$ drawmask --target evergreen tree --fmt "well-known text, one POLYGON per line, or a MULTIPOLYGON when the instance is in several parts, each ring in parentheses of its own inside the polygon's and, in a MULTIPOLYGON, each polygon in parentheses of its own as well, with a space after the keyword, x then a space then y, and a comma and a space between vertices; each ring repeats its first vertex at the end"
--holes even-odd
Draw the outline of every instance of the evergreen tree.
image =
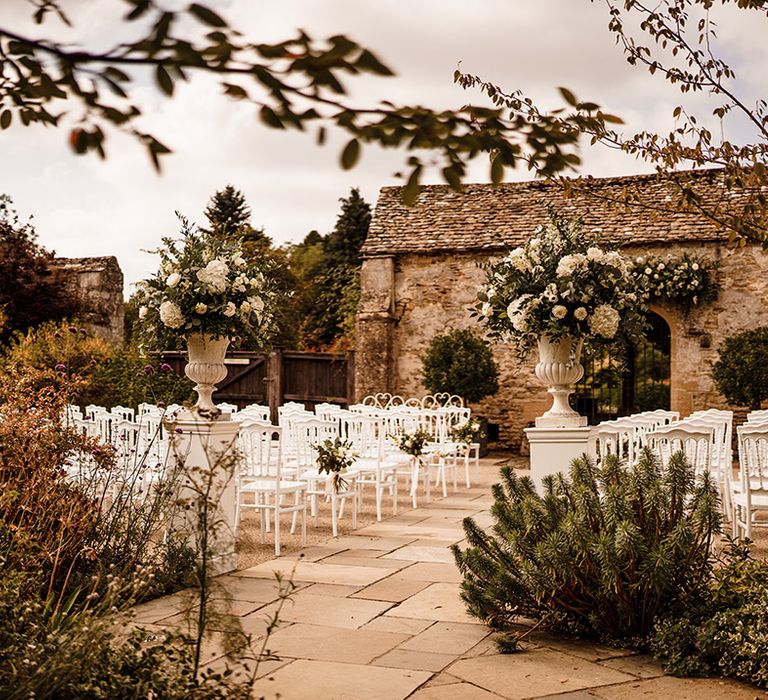
POLYGON ((349 265, 357 267, 361 264, 361 256, 360 251, 367 236, 371 220, 371 207, 361 196, 358 188, 353 188, 348 198, 339 198, 342 206, 333 232, 328 236, 326 246, 329 268, 338 265, 349 265))
MULTIPOLYGON (((353 344, 354 319, 359 301, 359 270, 362 260, 360 251, 367 235, 371 219, 371 207, 361 196, 357 188, 353 188, 347 198, 340 198, 341 210, 333 230, 324 240, 324 260, 322 265, 314 268, 315 273, 307 282, 306 293, 309 301, 301 328, 302 342, 307 348, 330 347, 343 349, 353 344)), ((305 240, 316 246, 312 231, 305 240)))
POLYGON ((223 189, 216 192, 211 198, 205 211, 205 215, 209 222, 210 228, 205 230, 215 236, 223 238, 242 238, 245 256, 262 256, 272 245, 270 237, 266 235, 262 229, 255 229, 251 223, 251 210, 246 202, 244 194, 230 184, 223 189))

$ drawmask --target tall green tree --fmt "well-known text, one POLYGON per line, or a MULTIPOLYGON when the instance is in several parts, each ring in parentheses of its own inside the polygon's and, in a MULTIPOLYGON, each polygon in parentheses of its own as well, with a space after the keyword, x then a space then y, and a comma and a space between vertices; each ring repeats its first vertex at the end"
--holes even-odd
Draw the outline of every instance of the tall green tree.
POLYGON ((213 235, 222 238, 241 238, 243 242, 243 251, 246 256, 256 257, 265 254, 272 245, 271 237, 267 236, 263 229, 255 229, 251 223, 251 210, 246 201, 244 194, 229 183, 224 189, 218 191, 211 197, 204 213, 209 223, 209 228, 205 229, 213 235))
POLYGON ((371 219, 371 206, 363 198, 357 188, 353 188, 347 198, 340 198, 341 209, 332 232, 322 239, 322 259, 317 259, 317 240, 310 234, 305 240, 307 244, 298 260, 314 260, 314 266, 308 268, 304 278, 305 310, 301 325, 301 340, 306 347, 321 348, 346 349, 354 344, 354 321, 360 296, 359 275, 361 260, 361 249, 367 235, 371 219))
POLYGON ((367 236, 371 220, 372 212, 371 205, 363 199, 358 188, 352 188, 347 198, 340 198, 341 208, 334 229, 328 236, 326 245, 327 259, 330 267, 337 265, 351 265, 356 267, 361 264, 361 248, 367 236))
POLYGON ((49 320, 55 320, 75 315, 78 310, 77 300, 70 298, 56 279, 51 266, 55 253, 45 249, 37 243, 37 235, 31 221, 21 222, 17 213, 13 208, 11 198, 6 195, 0 195, 0 312, 2 319, 0 326, 0 342, 7 342, 16 331, 24 332, 49 320))

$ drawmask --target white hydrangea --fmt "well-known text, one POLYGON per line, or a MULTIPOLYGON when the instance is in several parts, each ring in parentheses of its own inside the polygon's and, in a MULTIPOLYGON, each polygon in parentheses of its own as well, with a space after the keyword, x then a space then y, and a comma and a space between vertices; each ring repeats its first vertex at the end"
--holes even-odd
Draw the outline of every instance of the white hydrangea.
POLYGON ((607 339, 611 339, 615 336, 618 329, 620 319, 620 315, 618 311, 610 305, 603 304, 596 307, 589 321, 590 330, 595 334, 607 339))
POLYGON ((215 259, 207 263, 206 267, 197 272, 197 278, 207 286, 213 293, 222 293, 226 290, 227 284, 227 276, 229 272, 229 268, 223 260, 215 259))
POLYGON ((511 324, 516 331, 521 332, 526 332, 528 326, 527 315, 522 309, 533 296, 529 294, 525 294, 520 297, 509 304, 507 308, 507 314, 511 324))
POLYGON ((228 302, 225 307, 223 311, 223 316, 230 317, 234 316, 237 311, 236 305, 232 302, 228 302))
POLYGON ((552 309, 552 316, 556 319, 561 320, 567 315, 568 311, 566 307, 562 305, 555 305, 552 309))
POLYGON ((527 272, 531 270, 531 266, 524 249, 519 247, 510 252, 506 257, 506 261, 510 264, 517 270, 521 272, 527 272))
POLYGON ((586 255, 589 260, 594 261, 601 261, 605 255, 603 250, 596 246, 592 246, 587 249, 586 255))
POLYGON ((574 316, 577 320, 582 321, 586 319, 588 315, 588 313, 585 307, 578 307, 574 312, 574 316))
POLYGON ((179 307, 174 303, 170 301, 165 301, 160 304, 159 311, 160 321, 167 327, 175 329, 180 328, 184 323, 184 318, 179 307))
POLYGON ((575 254, 565 255, 559 261, 556 271, 556 275, 559 277, 566 277, 571 276, 578 267, 582 266, 587 259, 585 255, 578 253, 575 254))
POLYGON ((166 285, 170 288, 175 288, 178 284, 181 279, 180 273, 175 272, 171 274, 166 278, 166 285))

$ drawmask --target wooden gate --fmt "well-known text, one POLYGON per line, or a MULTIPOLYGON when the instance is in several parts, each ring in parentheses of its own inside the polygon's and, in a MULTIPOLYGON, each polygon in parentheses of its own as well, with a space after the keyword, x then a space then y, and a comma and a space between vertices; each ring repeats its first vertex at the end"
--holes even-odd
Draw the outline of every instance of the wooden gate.
MULTIPOLYGON (((288 401, 299 402, 310 408, 319 403, 328 402, 346 405, 354 401, 354 353, 345 354, 285 351, 279 349, 269 355, 237 351, 229 353, 225 361, 228 373, 225 379, 219 383, 215 396, 216 403, 232 403, 241 408, 254 403, 271 406, 273 420, 277 418, 277 407, 288 401)), ((183 375, 186 362, 186 354, 182 352, 165 352, 162 359, 171 365, 176 372, 183 375)))

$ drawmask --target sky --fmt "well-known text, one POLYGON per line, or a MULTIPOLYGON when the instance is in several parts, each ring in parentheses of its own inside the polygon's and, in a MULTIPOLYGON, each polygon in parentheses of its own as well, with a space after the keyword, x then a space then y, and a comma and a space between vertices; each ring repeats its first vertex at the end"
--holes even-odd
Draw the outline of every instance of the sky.
MULTIPOLYGON (((298 242, 311 230, 329 233, 339 212, 339 200, 354 186, 373 205, 380 187, 402 183, 394 176, 409 154, 366 147, 356 169, 343 172, 337 158, 346 138, 333 132, 324 147, 317 146, 312 135, 273 131, 259 124, 254 107, 225 98, 216 84, 204 75, 179 86, 172 101, 164 98, 140 76, 134 94, 144 113, 141 126, 175 151, 164 159, 162 174, 155 173, 142 146, 119 132, 108 133, 107 160, 72 154, 67 143, 67 129, 15 126, 0 133, 0 192, 11 196, 22 219, 32 214, 40 243, 64 257, 116 256, 125 275, 127 296, 135 282, 155 272, 158 260, 149 251, 179 231, 176 211, 203 225, 205 206, 214 192, 231 183, 245 194, 255 227, 262 226, 277 244, 298 242)), ((627 65, 607 28, 608 17, 603 3, 586 0, 409 0, 284 0, 278 3, 253 0, 207 0, 209 4, 253 41, 275 41, 291 37, 299 27, 318 38, 344 33, 373 51, 397 74, 392 78, 362 78, 353 80, 349 101, 368 106, 382 99, 437 108, 456 108, 483 98, 454 85, 452 75, 457 66, 511 90, 519 87, 547 108, 562 106, 556 88, 562 86, 622 117, 628 133, 643 129, 670 130, 672 112, 681 95, 659 78, 627 65)), ((81 46, 101 48, 126 36, 119 20, 126 6, 119 0, 62 0, 75 28, 61 29, 49 19, 42 29, 29 22, 30 4, 25 0, 0 0, 0 26, 37 36, 49 34, 81 46)), ((736 70, 742 95, 760 96, 768 63, 765 23, 731 7, 719 15, 719 49, 736 70)), ((647 167, 622 154, 584 147, 581 174, 615 176, 648 171, 647 167)), ((487 161, 478 158, 466 181, 488 182, 487 161)), ((722 128, 727 138, 743 136, 738 123, 725 123, 722 128)), ((690 103, 707 112, 706 96, 696 96, 690 103)), ((527 171, 509 173, 507 180, 529 180, 527 171)), ((441 182, 439 175, 427 174, 425 182, 441 182)), ((164 6, 182 6, 181 0, 165 0, 164 6)))

